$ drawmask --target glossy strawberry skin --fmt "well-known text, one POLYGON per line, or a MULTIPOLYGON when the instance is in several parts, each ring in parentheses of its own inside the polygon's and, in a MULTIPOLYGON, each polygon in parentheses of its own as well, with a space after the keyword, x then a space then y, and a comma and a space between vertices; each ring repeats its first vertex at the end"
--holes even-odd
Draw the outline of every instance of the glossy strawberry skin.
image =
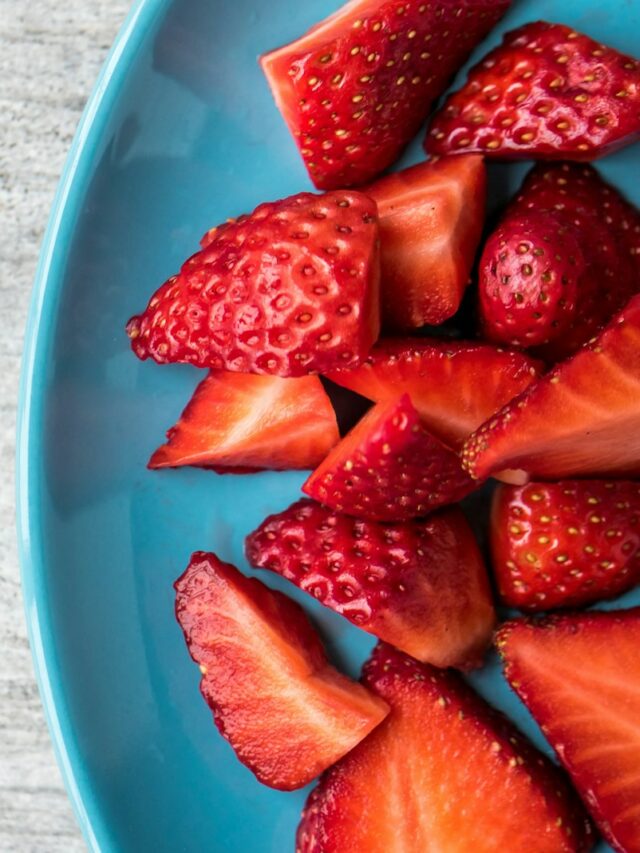
POLYGON ((167 281, 153 296, 146 311, 130 320, 127 329, 134 353, 143 359, 150 357, 159 363, 187 362, 197 366, 248 373, 297 376, 360 363, 379 333, 379 240, 375 202, 360 193, 342 192, 318 196, 305 192, 277 202, 262 204, 250 215, 223 226, 205 240, 206 247, 184 263, 180 273, 167 281))
POLYGON ((202 672, 200 690, 213 712, 215 724, 234 749, 238 757, 264 784, 284 791, 302 787, 366 736, 388 713, 385 703, 331 667, 319 638, 300 607, 281 593, 272 591, 255 579, 247 579, 234 567, 219 560, 215 555, 196 551, 183 575, 176 582, 176 617, 184 633, 189 651, 202 672))
POLYGON ((627 853, 640 849, 640 689, 640 608, 625 610, 554 615, 543 619, 521 619, 505 623, 498 633, 496 642, 505 667, 505 675, 511 686, 533 715, 567 771, 603 836, 616 851, 627 853))
POLYGON ((398 339, 381 339, 363 363, 355 369, 334 371, 327 375, 334 382, 376 402, 392 400, 402 393, 408 393, 423 423, 432 434, 454 449, 460 449, 466 438, 487 419, 534 381, 541 371, 541 363, 521 353, 473 341, 446 341, 434 339, 398 339))
POLYGON ((392 164, 418 131, 434 100, 439 97, 475 45, 489 32, 510 5, 509 0, 461 0, 437 4, 413 0, 354 0, 295 42, 262 56, 261 63, 277 104, 295 140, 314 184, 324 190, 367 183, 392 164))
POLYGON ((632 477, 640 474, 640 294, 616 317, 602 333, 573 356, 536 381, 468 438, 461 453, 463 464, 473 477, 483 478, 507 468, 520 470, 520 485, 533 478, 542 480, 575 477, 632 477))
POLYGON ((561 771, 533 748, 505 717, 493 710, 452 671, 437 670, 409 658, 384 643, 378 646, 364 669, 364 682, 386 700, 392 709, 384 723, 342 761, 325 773, 307 801, 297 835, 296 853, 343 853, 347 851, 423 853, 432 849, 452 853, 494 853, 498 850, 523 853, 587 853, 594 840, 586 814, 561 771))
POLYGON ((457 453, 446 446, 427 431, 421 423, 417 412, 406 394, 399 398, 374 406, 310 476, 302 487, 303 492, 326 506, 340 512, 377 521, 402 521, 423 516, 436 508, 458 501, 477 486, 463 470, 457 453))
POLYGON ((579 607, 619 595, 640 582, 640 484, 629 481, 567 480, 556 483, 531 483, 520 487, 499 486, 493 497, 490 536, 493 569, 501 599, 507 605, 529 612, 565 607, 579 607))
POLYGON ((459 307, 470 277, 484 222, 486 191, 486 171, 483 158, 476 155, 436 158, 381 178, 365 190, 377 202, 380 221, 382 282, 381 291, 383 323, 389 330, 411 330, 427 324, 438 325, 454 315, 459 307))
POLYGON ((590 162, 640 138, 640 62, 559 24, 539 21, 527 24, 507 34, 502 44, 473 69, 463 87, 449 97, 432 122, 425 144, 429 153, 474 152, 501 158, 567 159, 590 162))
POLYGON ((486 570, 473 534, 462 513, 456 509, 440 511, 424 521, 384 524, 343 516, 309 500, 300 500, 283 512, 268 517, 246 540, 247 559, 253 567, 269 569, 281 575, 364 630, 383 639, 416 658, 436 665, 469 668, 479 663, 490 641, 495 617, 486 570))

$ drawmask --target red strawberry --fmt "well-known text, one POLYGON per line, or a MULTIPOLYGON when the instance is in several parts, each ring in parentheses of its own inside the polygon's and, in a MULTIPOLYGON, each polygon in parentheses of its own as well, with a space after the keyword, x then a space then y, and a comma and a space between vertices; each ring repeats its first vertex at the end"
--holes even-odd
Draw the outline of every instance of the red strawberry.
POLYGON ((364 630, 377 636, 418 659, 440 666, 470 666, 478 664, 490 641, 495 615, 485 568, 473 534, 462 513, 456 509, 445 510, 422 521, 387 524, 354 519, 333 512, 309 500, 300 500, 283 512, 269 517, 247 539, 247 558, 252 565, 277 572, 364 630))
POLYGON ((640 850, 640 608, 628 610, 554 616, 541 621, 518 620, 504 624, 498 635, 497 644, 505 663, 505 674, 511 685, 536 719, 568 772, 603 835, 615 850, 627 853, 640 850))
POLYGON ((402 393, 408 393, 424 424, 438 439, 458 450, 468 436, 507 402, 522 392, 539 375, 540 363, 522 354, 475 342, 459 342, 430 339, 386 340, 376 344, 365 362, 356 369, 333 371, 327 375, 332 381, 376 402, 392 400, 402 393))
POLYGON ((238 570, 209 553, 195 552, 185 573, 176 581, 176 613, 191 655, 202 671, 201 693, 213 711, 215 724, 234 749, 240 761, 247 765, 262 783, 284 791, 301 787, 355 746, 385 717, 388 709, 385 703, 335 670, 327 660, 322 644, 300 607, 280 593, 271 590, 255 579, 246 579, 238 570))
POLYGON ((528 347, 547 343, 563 335, 575 320, 578 295, 587 267, 577 234, 573 227, 562 218, 543 211, 532 211, 525 213, 509 212, 486 243, 480 262, 479 277, 479 297, 480 317, 484 335, 494 342, 528 347))
POLYGON ((417 662, 386 645, 379 645, 364 670, 364 682, 388 702, 392 709, 385 722, 343 760, 324 775, 306 803, 297 837, 296 853, 425 853, 432 850, 447 853, 533 853, 586 853, 593 842, 591 828, 582 807, 561 771, 539 752, 502 715, 492 709, 452 671, 442 671, 417 662))
POLYGON ((500 486, 494 493, 490 534, 493 567, 500 595, 505 604, 531 612, 562 607, 579 607, 603 599, 615 597, 640 582, 640 484, 627 481, 567 480, 557 483, 532 483, 519 487, 500 486))
POLYGON ((149 462, 149 468, 158 468, 193 465, 232 471, 236 469, 303 469, 316 467, 340 439, 335 413, 319 378, 315 376, 287 378, 212 371, 199 385, 177 424, 167 432, 168 442, 155 451, 149 462))
POLYGON ((640 62, 565 26, 540 21, 527 24, 507 34, 502 44, 471 70, 464 86, 449 97, 432 122, 425 146, 430 153, 477 152, 502 158, 539 158, 589 161, 629 144, 640 137, 640 62))
POLYGON ((380 217, 383 321, 389 328, 412 329, 428 323, 436 325, 451 317, 457 311, 467 285, 483 227, 486 190, 486 173, 483 158, 471 154, 467 156, 434 159, 384 177, 367 189, 367 193, 376 200, 380 217))
POLYGON ((158 362, 188 362, 198 366, 244 372, 294 376, 360 363, 379 334, 379 295, 378 227, 375 202, 360 193, 342 192, 317 196, 306 192, 277 202, 261 204, 252 214, 220 228, 203 249, 185 263, 180 273, 167 281, 153 296, 146 311, 130 320, 127 329, 135 353, 141 358, 151 357, 158 362))
POLYGON ((545 376, 535 382, 472 435, 464 445, 463 462, 473 477, 483 478, 505 468, 522 469, 521 483, 531 478, 554 479, 575 476, 632 476, 640 474, 640 294, 611 323, 601 335, 545 376))
POLYGON ((476 44, 490 31, 507 9, 511 0, 457 0, 447 3, 433 3, 420 0, 352 0, 295 42, 262 56, 261 63, 277 105, 295 139, 313 182, 318 188, 330 189, 367 183, 394 162, 407 143, 415 136, 431 107, 476 44))
POLYGON ((456 502, 474 490, 475 484, 463 470, 458 455, 432 435, 423 426, 407 394, 402 397, 375 405, 309 477, 301 490, 327 507, 358 517, 381 521, 402 521, 425 515, 437 507, 456 502))

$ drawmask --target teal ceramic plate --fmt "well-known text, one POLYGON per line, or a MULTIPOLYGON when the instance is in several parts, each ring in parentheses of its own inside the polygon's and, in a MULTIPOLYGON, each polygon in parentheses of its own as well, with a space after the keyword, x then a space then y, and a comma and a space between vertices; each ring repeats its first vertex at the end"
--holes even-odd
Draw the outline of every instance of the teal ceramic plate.
MULTIPOLYGON (((141 0, 134 7, 112 51, 84 115, 63 176, 42 251, 28 327, 21 396, 19 444, 19 522, 26 611, 42 697, 68 790, 90 847, 103 851, 278 853, 293 849, 294 831, 306 792, 277 793, 259 785, 215 730, 198 692, 198 670, 189 660, 173 614, 172 584, 194 549, 212 549, 243 567, 242 537, 266 515, 293 501, 303 477, 292 473, 229 477, 196 470, 148 473, 145 462, 181 409, 197 379, 195 369, 141 364, 130 354, 123 324, 191 251, 207 227, 262 202, 310 186, 255 60, 259 53, 294 37, 339 5, 338 0, 141 0)), ((515 24, 543 17, 568 23, 626 51, 640 56, 640 0, 520 0, 492 38, 515 24)), ((372 640, 289 587, 316 619, 337 662, 355 675, 372 640)), ((494 662, 474 680, 481 691, 510 714, 543 747, 540 733, 508 690, 494 662)), ((638 146, 601 163, 605 174, 640 202, 638 146)), ((491 169, 496 202, 517 185, 522 167, 491 169)), ((627 596, 623 604, 640 603, 638 594, 627 596)), ((406 162, 421 157, 417 143, 406 162)))

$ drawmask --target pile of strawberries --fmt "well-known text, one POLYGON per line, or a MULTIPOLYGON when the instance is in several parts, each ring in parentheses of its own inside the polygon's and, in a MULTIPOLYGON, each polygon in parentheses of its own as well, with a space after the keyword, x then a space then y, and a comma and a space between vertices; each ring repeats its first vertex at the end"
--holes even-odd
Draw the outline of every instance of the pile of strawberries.
POLYGON ((509 33, 432 116, 425 142, 428 161, 380 178, 419 129, 458 68, 509 7, 507 0, 353 0, 300 39, 262 57, 263 70, 317 189, 270 203, 210 230, 195 253, 126 327, 136 356, 162 363, 186 362, 209 371, 149 467, 202 466, 224 473, 311 468, 302 500, 268 518, 246 538, 249 564, 276 572, 380 641, 357 684, 330 665, 319 637, 299 605, 209 553, 197 552, 176 585, 176 610, 217 727, 263 784, 283 790, 297 789, 322 774, 305 807, 297 838, 297 853, 423 853, 428 850, 556 853, 591 849, 597 828, 617 851, 640 852, 640 609, 576 612, 578 608, 620 595, 640 582, 640 452, 640 213, 590 165, 580 165, 640 138, 640 63, 558 23, 534 22, 509 33), (503 659, 506 678, 541 726, 564 770, 542 755, 454 671, 480 666, 493 640, 503 659), (486 157, 539 159, 491 232, 485 234, 486 157), (570 608, 566 613, 510 619, 499 627, 486 560, 458 503, 491 479, 502 481, 490 494, 489 562, 499 602, 527 613, 570 608), (372 406, 346 435, 341 436, 332 402, 338 385, 372 406))

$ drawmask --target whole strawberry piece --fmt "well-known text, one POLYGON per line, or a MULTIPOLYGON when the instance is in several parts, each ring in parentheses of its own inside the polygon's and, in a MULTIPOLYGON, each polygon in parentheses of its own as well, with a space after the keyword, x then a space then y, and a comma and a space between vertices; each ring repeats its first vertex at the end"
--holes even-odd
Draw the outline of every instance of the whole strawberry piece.
POLYGON ((329 189, 366 183, 390 166, 419 129, 432 106, 476 44, 481 41, 507 10, 511 0, 453 0, 447 3, 418 0, 353 0, 294 42, 262 56, 261 63, 276 102, 300 150, 311 179, 318 188, 329 189))
POLYGON ((485 245, 479 267, 479 308, 483 334, 493 342, 526 347, 544 344, 561 336, 574 322, 579 290, 587 268, 576 230, 561 217, 540 211, 532 211, 527 213, 507 215, 485 245))
POLYGON ((297 835, 296 853, 426 853, 431 850, 446 853, 587 853, 594 841, 588 818, 564 774, 525 739, 506 718, 492 709, 454 672, 438 670, 407 657, 386 644, 379 645, 364 670, 364 683, 383 697, 392 708, 388 717, 373 733, 338 764, 325 773, 307 801, 297 835))
POLYGON ((485 478, 493 472, 520 468, 522 484, 531 479, 558 479, 576 476, 605 476, 630 477, 640 474, 640 294, 617 315, 600 335, 550 372, 533 383, 467 439, 462 452, 463 464, 474 477, 485 478))
POLYGON ((379 332, 379 273, 378 228, 375 202, 358 192, 339 192, 319 196, 304 192, 277 202, 262 204, 250 215, 228 224, 208 236, 205 248, 185 262, 179 274, 168 280, 154 295, 144 313, 131 319, 127 327, 133 350, 142 360, 149 357, 160 363, 187 362, 198 366, 240 372, 295 376, 358 364, 366 355, 379 332))
POLYGON ((567 771, 605 839, 620 853, 634 853, 640 849, 640 608, 626 610, 559 615, 542 620, 518 620, 506 623, 497 634, 497 645, 505 665, 505 674, 512 687, 533 715, 567 771))
POLYGON ((495 617, 486 571, 473 533, 459 509, 444 510, 423 521, 383 524, 342 515, 309 500, 301 500, 282 512, 267 518, 246 540, 247 558, 253 566, 277 572, 364 630, 375 635, 416 658, 440 666, 470 667, 479 663, 490 641, 495 617))
POLYGON ((456 502, 474 490, 476 485, 462 468, 458 454, 439 441, 424 428, 409 397, 407 393, 399 398, 375 405, 365 416, 331 452, 301 487, 306 494, 328 507, 357 517, 380 521, 402 521, 425 515, 437 507, 456 502))
POLYGON ((590 161, 635 141, 640 135, 640 62, 563 25, 540 21, 527 24, 507 34, 502 44, 471 70, 464 86, 448 98, 433 120, 425 144, 429 153, 477 152, 502 158, 545 158, 590 161))
POLYGON ((279 592, 272 591, 255 579, 247 579, 236 568, 219 560, 214 554, 195 552, 184 574, 176 581, 176 614, 192 657, 202 672, 200 687, 203 696, 212 709, 216 725, 240 758, 263 784, 286 791, 303 786, 357 744, 386 716, 388 709, 385 702, 335 670, 327 660, 321 641, 299 606, 279 592))
POLYGON ((333 371, 327 375, 334 382, 376 402, 391 400, 406 392, 419 413, 422 423, 440 440, 454 449, 460 449, 466 438, 485 421, 532 383, 539 374, 542 365, 524 354, 473 341, 452 341, 408 338, 404 339, 383 339, 376 344, 363 364, 354 369, 333 371))
POLYGON ((578 607, 619 595, 640 582, 640 484, 626 481, 566 480, 556 483, 530 483, 521 487, 500 486, 494 494, 491 518, 490 537, 493 568, 500 596, 505 604, 530 612, 564 607, 578 607))

